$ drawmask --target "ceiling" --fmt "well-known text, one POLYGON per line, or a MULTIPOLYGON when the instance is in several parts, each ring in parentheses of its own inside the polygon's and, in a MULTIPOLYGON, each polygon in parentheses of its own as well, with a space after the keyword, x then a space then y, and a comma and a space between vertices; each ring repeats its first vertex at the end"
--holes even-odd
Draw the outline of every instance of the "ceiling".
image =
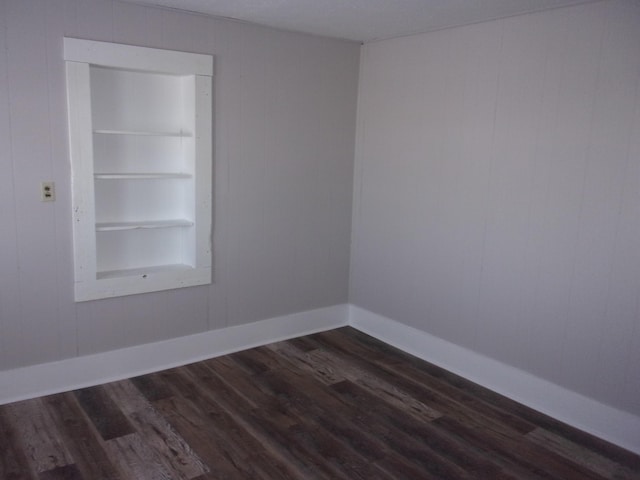
POLYGON ((596 0, 128 0, 134 3, 143 3, 240 20, 282 29, 363 42, 367 42, 468 24, 553 8, 591 2, 596 0))

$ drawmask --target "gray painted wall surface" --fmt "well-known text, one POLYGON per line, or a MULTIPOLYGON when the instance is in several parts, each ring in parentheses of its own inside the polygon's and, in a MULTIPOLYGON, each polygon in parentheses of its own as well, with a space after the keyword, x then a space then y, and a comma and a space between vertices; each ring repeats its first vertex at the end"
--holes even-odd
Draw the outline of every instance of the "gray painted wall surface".
POLYGON ((621 409, 640 415, 640 48, 640 3, 632 0, 612 0, 364 45, 362 52, 359 93, 350 298, 354 304, 504 362, 621 409))
POLYGON ((359 44, 289 33, 223 20, 108 0, 0 0, 0 370, 140 344, 346 302, 347 298, 359 44), (74 304, 73 295, 70 181, 62 36, 215 54, 214 285, 74 304), (56 181, 57 202, 40 203, 39 186, 42 180, 56 181))

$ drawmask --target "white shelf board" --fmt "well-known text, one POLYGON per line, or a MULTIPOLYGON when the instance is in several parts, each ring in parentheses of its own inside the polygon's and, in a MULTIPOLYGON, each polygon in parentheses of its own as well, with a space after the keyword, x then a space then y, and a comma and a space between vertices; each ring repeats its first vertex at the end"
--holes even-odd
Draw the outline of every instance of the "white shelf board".
POLYGON ((104 179, 108 180, 113 179, 183 179, 192 178, 192 175, 187 173, 171 173, 167 172, 157 173, 128 173, 114 172, 112 173, 95 173, 93 178, 100 179, 104 179))
POLYGON ((97 280, 115 278, 137 276, 141 276, 146 278, 146 276, 161 273, 186 271, 195 270, 192 266, 184 264, 171 264, 169 265, 160 265, 138 268, 97 272, 97 280))
POLYGON ((96 223, 96 231, 116 231, 140 229, 170 228, 177 227, 189 227, 194 225, 194 221, 183 219, 170 219, 172 220, 152 221, 128 222, 102 222, 96 223))
POLYGON ((174 137, 191 137, 192 135, 187 132, 167 132, 149 131, 127 130, 96 129, 92 131, 94 134, 111 135, 121 135, 144 136, 174 137))

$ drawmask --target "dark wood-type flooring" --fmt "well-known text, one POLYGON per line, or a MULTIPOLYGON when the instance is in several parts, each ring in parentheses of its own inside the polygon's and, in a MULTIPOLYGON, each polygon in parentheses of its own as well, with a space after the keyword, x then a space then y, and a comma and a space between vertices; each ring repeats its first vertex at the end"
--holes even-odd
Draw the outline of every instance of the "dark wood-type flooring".
POLYGON ((157 479, 368 479, 640 479, 640 457, 573 428, 379 342, 349 327, 253 349, 133 379, 0 406, 0 479, 76 480, 157 479))

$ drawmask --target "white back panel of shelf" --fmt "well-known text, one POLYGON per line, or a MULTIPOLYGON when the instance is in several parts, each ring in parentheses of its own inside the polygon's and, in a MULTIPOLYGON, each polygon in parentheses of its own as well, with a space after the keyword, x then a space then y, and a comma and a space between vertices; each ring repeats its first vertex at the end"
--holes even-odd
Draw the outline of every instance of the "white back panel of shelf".
POLYGON ((149 220, 160 220, 176 218, 192 218, 192 209, 188 206, 193 203, 193 179, 142 179, 102 180, 95 180, 96 206, 96 222, 115 222, 149 220))
POLYGON ((118 231, 97 232, 97 239, 98 260, 97 267, 98 272, 103 271, 131 269, 171 264, 184 264, 189 257, 185 250, 188 246, 185 237, 185 233, 194 227, 178 227, 174 228, 141 229, 118 231))
POLYGON ((187 119, 193 116, 193 101, 185 107, 183 86, 194 81, 194 76, 187 76, 184 82, 181 77, 171 75, 125 71, 116 69, 91 66, 91 89, 93 124, 94 130, 121 130, 159 132, 180 132, 190 123, 187 119))
POLYGON ((126 173, 154 172, 161 173, 188 173, 193 174, 193 167, 192 162, 185 161, 186 150, 190 150, 194 139, 185 137, 155 136, 121 135, 113 135, 95 134, 93 142, 95 155, 94 166, 96 173, 113 173, 117 172, 126 173))

